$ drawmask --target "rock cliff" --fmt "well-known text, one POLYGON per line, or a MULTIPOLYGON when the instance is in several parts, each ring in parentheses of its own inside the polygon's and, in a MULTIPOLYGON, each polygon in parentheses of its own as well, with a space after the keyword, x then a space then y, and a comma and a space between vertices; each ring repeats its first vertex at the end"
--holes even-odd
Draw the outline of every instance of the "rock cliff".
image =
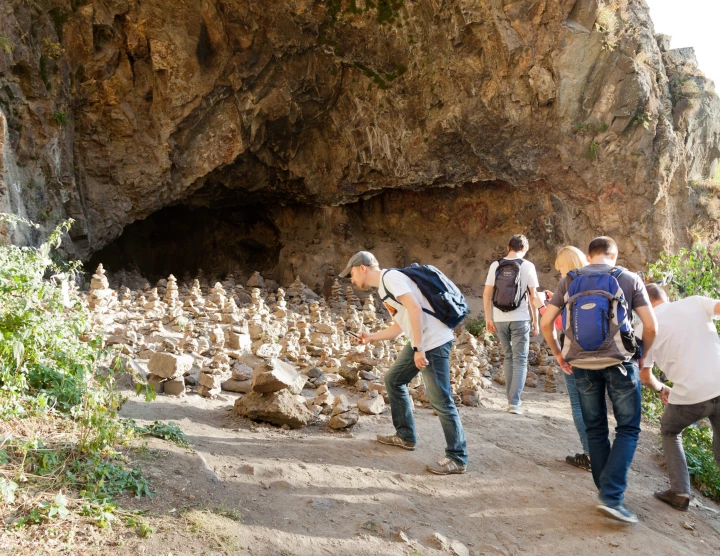
MULTIPOLYGON (((555 248, 568 242, 584 247, 592 236, 603 232, 618 238, 626 263, 633 267, 689 242, 688 225, 697 207, 686 185, 713 174, 719 157, 719 100, 688 50, 670 51, 667 37, 656 38, 645 2, 621 0, 415 0, 186 0, 170 3, 157 0, 7 0, 0 5, 0 120, 2 147, 0 209, 28 216, 48 226, 65 217, 75 218, 68 254, 86 259, 99 251, 118 265, 139 265, 146 273, 173 271, 171 253, 188 269, 272 270, 282 284, 299 272, 307 283, 318 283, 325 263, 340 265, 359 247, 373 248, 385 266, 420 260, 439 263, 468 287, 482 284, 486 266, 512 233, 525 232, 531 241, 531 257, 549 277, 555 248)), ((8 227, 3 232, 10 241, 31 242, 38 239, 8 227)))

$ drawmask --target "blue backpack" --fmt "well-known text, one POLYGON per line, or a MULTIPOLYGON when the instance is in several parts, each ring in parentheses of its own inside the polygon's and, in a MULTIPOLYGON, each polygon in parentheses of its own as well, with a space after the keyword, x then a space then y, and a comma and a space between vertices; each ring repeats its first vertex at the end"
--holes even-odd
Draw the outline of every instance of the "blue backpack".
POLYGON ((580 368, 599 369, 629 361, 636 352, 637 347, 632 324, 632 319, 624 293, 618 282, 618 277, 626 270, 621 267, 615 267, 609 271, 583 274, 576 270, 568 272, 569 281, 562 318, 566 339, 562 351, 564 360, 580 368))
MULTIPOLYGON (((469 311, 469 306, 464 296, 453 282, 449 279, 438 269, 431 265, 420 265, 413 263, 410 267, 393 269, 406 275, 415 283, 432 308, 432 311, 423 307, 423 311, 439 320, 450 328, 456 327, 465 317, 469 311)), ((386 292, 386 296, 382 298, 383 303, 388 297, 397 303, 401 304, 385 285, 384 278, 385 272, 382 276, 383 286, 386 292)))

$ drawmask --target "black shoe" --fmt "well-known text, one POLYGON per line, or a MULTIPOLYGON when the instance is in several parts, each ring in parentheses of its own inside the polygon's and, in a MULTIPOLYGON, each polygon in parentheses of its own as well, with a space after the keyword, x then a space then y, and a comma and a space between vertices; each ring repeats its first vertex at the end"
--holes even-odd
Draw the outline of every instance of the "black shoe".
POLYGON ((673 493, 670 489, 669 490, 661 491, 654 492, 654 496, 660 500, 668 504, 679 511, 688 511, 690 500, 690 496, 686 496, 673 493))
POLYGON ((583 469, 587 471, 591 471, 591 464, 589 456, 585 454, 578 453, 574 456, 567 456, 565 461, 569 464, 576 467, 583 469))

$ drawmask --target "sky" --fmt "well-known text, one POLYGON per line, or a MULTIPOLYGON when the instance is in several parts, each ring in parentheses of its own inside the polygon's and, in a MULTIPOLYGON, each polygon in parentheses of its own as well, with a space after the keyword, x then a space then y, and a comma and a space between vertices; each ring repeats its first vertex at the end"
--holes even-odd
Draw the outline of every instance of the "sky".
POLYGON ((720 88, 720 41, 718 37, 718 30, 720 26, 720 0, 644 0, 649 5, 651 18, 654 24, 656 34, 666 34, 672 37, 671 48, 694 47, 700 70, 720 88))

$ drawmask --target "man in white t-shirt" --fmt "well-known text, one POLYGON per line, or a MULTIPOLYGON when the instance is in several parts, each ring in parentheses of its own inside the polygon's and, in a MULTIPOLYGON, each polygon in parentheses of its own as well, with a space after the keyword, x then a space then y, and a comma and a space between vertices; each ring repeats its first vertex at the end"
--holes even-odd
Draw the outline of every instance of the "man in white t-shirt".
POLYGON ((441 475, 465 473, 468 459, 464 432, 451 390, 449 356, 454 338, 453 330, 440 321, 422 310, 432 308, 415 283, 404 274, 396 270, 380 269, 378 262, 372 253, 362 251, 353 255, 340 276, 351 275, 353 284, 362 289, 376 287, 383 302, 393 318, 393 324, 386 329, 373 333, 362 332, 358 338, 364 345, 374 341, 391 340, 403 333, 409 340, 395 362, 385 375, 385 382, 390 403, 393 424, 397 433, 389 436, 377 436, 378 442, 414 451, 416 444, 416 433, 413 415, 413 404, 406 385, 421 371, 430 403, 439 416, 447 444, 445 457, 438 462, 427 466, 428 471, 441 475))
POLYGON ((487 331, 497 334, 504 352, 504 371, 508 404, 506 411, 515 414, 522 414, 521 397, 527 374, 527 366, 530 332, 536 335, 540 332, 536 304, 529 303, 529 298, 537 298, 538 277, 533 263, 523 260, 530 246, 525 235, 515 235, 510 240, 508 246, 508 256, 491 264, 486 281, 483 298, 487 331))
POLYGON ((669 303, 665 292, 657 285, 651 284, 646 286, 658 323, 658 331, 654 343, 644 358, 640 377, 645 386, 659 393, 663 402, 667 404, 661 422, 662 441, 670 482, 670 490, 654 492, 656 497, 681 511, 687 511, 691 495, 689 475, 681 438, 683 430, 703 418, 709 418, 714 434, 713 450, 716 463, 720 466, 720 372, 720 341, 713 320, 720 317, 720 302, 706 297, 694 296, 669 303), (672 389, 659 381, 652 373, 653 363, 674 383, 672 389))

